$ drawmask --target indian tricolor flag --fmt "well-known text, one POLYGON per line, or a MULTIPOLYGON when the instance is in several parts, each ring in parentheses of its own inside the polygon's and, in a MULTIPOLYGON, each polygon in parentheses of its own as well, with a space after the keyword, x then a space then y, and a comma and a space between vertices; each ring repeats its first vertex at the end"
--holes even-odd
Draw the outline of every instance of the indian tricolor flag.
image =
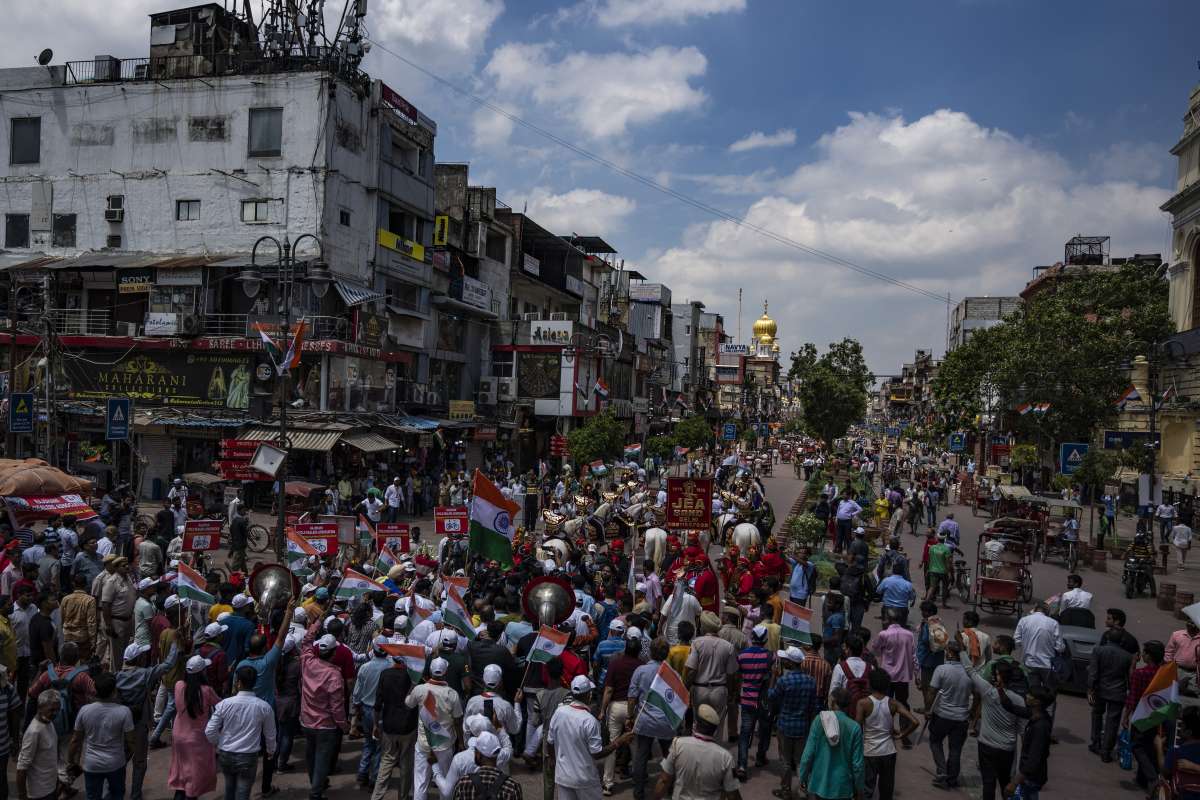
POLYGON ((407 622, 403 633, 408 636, 416 626, 430 617, 433 612, 432 610, 419 606, 414 603, 412 606, 411 611, 407 616, 407 622))
POLYGON ((624 446, 623 452, 625 458, 629 459, 639 457, 642 449, 640 444, 636 443, 624 446))
POLYGON ((335 597, 339 599, 350 599, 359 598, 368 593, 373 592, 389 593, 390 591, 387 587, 354 570, 346 568, 341 581, 335 593, 335 597))
POLYGON ((194 600, 203 604, 212 605, 215 601, 214 596, 205 591, 202 587, 206 586, 206 581, 199 573, 181 561, 178 565, 176 588, 178 596, 182 599, 194 600))
POLYGON ((439 750, 451 744, 453 739, 453 735, 446 725, 441 722, 437 713, 435 698, 433 692, 427 692, 419 712, 419 718, 425 733, 427 744, 431 750, 439 750))
POLYGON ((811 628, 812 610, 790 601, 784 601, 780 625, 780 636, 782 640, 794 641, 807 646, 811 644, 811 628))
POLYGON ((311 556, 319 555, 316 549, 303 538, 293 531, 289 529, 286 539, 286 550, 285 554, 289 569, 298 576, 307 576, 313 572, 307 565, 307 559, 311 556))
POLYGON ((665 661, 660 666, 649 688, 646 699, 646 703, 654 706, 663 712, 671 726, 677 728, 683 720, 690 703, 690 696, 680 677, 665 661))
POLYGON ((457 586, 452 584, 447 587, 447 598, 443 607, 443 619, 444 623, 454 628, 469 640, 473 640, 475 636, 475 630, 470 621, 471 617, 469 613, 462 593, 457 586))
POLYGON ((538 636, 529 653, 529 661, 535 663, 547 663, 560 656, 564 652, 569 638, 569 634, 546 625, 542 625, 539 631, 538 636))
POLYGON ((497 561, 503 570, 512 566, 512 519, 519 509, 518 504, 504 497, 498 488, 477 469, 474 474, 473 497, 470 508, 469 551, 480 554, 484 559, 497 561))
POLYGON ((1135 387, 1131 384, 1122 394, 1117 401, 1115 405, 1119 408, 1123 407, 1128 402, 1141 400, 1140 394, 1135 387))
POLYGON ((376 570, 380 575, 387 576, 392 568, 400 563, 398 557, 393 553, 389 547, 383 546, 378 554, 375 565, 376 570))
POLYGON ((420 644, 400 643, 384 645, 382 649, 390 656, 402 659, 405 667, 414 685, 420 684, 424 673, 426 662, 426 651, 424 646, 420 644))
POLYGON ((1179 711, 1179 699, 1177 667, 1176 662, 1169 662, 1160 666, 1155 675, 1145 690, 1130 717, 1130 723, 1140 731, 1146 731, 1168 721, 1175 719, 1179 711))

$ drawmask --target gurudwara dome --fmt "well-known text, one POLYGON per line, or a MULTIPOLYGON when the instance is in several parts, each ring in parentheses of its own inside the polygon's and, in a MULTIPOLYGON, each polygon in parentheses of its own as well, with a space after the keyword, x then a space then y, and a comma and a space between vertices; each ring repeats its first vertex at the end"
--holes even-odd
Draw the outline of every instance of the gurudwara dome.
POLYGON ((777 331, 777 326, 774 320, 769 317, 767 313, 768 304, 764 300, 764 311, 762 316, 753 324, 753 337, 766 346, 774 343, 774 339, 777 331))

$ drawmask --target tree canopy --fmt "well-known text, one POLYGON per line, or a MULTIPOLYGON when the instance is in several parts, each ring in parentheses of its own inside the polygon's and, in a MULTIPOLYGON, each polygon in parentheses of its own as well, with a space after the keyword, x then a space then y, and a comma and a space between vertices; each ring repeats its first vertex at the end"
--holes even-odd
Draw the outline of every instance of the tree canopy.
POLYGON ((792 355, 792 365, 788 375, 798 382, 798 394, 801 402, 804 425, 808 432, 831 446, 835 439, 844 435, 851 425, 865 417, 868 390, 874 381, 874 376, 867 367, 860 342, 846 337, 841 342, 831 343, 822 355, 814 344, 806 343, 792 355))
POLYGON ((621 455, 625 438, 626 426, 615 418, 608 410, 589 418, 584 425, 569 432, 567 438, 572 460, 578 465, 585 465, 597 460, 611 460, 621 455))

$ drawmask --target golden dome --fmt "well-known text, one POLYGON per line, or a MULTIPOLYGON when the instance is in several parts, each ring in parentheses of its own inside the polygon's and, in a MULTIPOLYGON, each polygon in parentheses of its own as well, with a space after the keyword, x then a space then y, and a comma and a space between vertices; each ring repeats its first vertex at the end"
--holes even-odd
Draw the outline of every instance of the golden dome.
POLYGON ((763 344, 769 345, 773 343, 777 330, 776 322, 770 318, 767 313, 768 304, 764 300, 764 311, 762 316, 753 324, 753 336, 763 344))

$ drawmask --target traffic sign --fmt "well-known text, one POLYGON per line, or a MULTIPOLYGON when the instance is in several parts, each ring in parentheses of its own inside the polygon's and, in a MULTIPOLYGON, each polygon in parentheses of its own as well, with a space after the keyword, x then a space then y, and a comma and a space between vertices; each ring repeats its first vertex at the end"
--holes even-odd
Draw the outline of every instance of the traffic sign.
POLYGON ((34 429, 34 395, 30 393, 14 393, 10 395, 9 410, 9 433, 32 433, 34 429))
POLYGON ((723 434, 722 436, 723 440, 732 441, 737 440, 737 427, 735 423, 725 423, 723 427, 723 434))
POLYGON ((127 397, 108 397, 106 405, 106 441, 118 440, 128 441, 130 432, 130 419, 132 411, 131 399, 127 397))
POLYGON ((1090 447, 1089 443, 1063 443, 1060 447, 1060 464, 1059 473, 1066 475, 1071 475, 1079 468, 1090 447))
POLYGON ((963 452, 966 448, 966 434, 962 432, 956 432, 949 435, 949 450, 952 452, 963 452))

